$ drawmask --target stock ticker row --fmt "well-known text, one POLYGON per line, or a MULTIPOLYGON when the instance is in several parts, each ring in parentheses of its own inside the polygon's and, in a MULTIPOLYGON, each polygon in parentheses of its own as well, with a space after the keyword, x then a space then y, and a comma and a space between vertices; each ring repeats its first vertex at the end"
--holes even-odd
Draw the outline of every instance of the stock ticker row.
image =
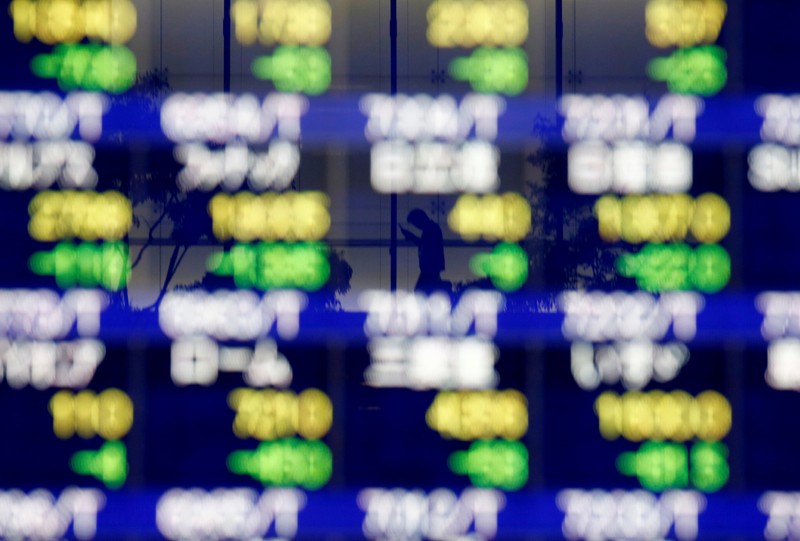
POLYGON ((254 540, 259 539, 483 540, 494 539, 795 539, 800 537, 800 438, 792 427, 800 398, 800 295, 795 217, 800 199, 800 82, 789 68, 795 35, 789 22, 797 8, 716 0, 561 1, 447 0, 361 2, 337 0, 223 0, 209 4, 112 0, 12 0, 0 18, 0 229, 0 539, 254 540))

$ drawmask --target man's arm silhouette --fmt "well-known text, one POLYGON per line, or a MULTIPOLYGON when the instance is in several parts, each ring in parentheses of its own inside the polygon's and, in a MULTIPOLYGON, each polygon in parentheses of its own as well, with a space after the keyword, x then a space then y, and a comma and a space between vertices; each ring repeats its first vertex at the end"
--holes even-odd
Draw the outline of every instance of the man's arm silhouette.
POLYGON ((408 241, 413 243, 419 245, 420 241, 420 237, 416 235, 401 225, 399 227, 403 235, 408 241))

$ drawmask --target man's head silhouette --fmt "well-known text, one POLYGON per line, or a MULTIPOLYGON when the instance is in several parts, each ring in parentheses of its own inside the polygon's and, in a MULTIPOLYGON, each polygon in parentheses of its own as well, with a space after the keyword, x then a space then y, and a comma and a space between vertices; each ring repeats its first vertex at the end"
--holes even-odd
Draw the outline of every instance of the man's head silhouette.
POLYGON ((421 229, 424 225, 430 221, 426 213, 422 209, 417 208, 410 211, 407 217, 407 222, 421 229))

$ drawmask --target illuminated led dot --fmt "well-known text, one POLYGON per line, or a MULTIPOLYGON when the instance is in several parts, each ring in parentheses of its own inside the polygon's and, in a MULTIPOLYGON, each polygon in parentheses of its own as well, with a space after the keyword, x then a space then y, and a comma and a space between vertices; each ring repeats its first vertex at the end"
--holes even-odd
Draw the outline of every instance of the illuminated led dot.
POLYGON ((730 209, 726 201, 716 194, 709 193, 701 195, 697 198, 691 225, 691 231, 694 237, 699 241, 705 243, 714 243, 719 241, 726 235, 730 228, 730 209))
POLYGON ((258 37, 258 3, 254 0, 236 0, 231 7, 231 17, 234 23, 234 29, 236 38, 238 42, 244 45, 251 45, 255 43, 258 37))
POLYGON ((260 35, 262 43, 266 44, 279 43, 291 45, 322 45, 328 41, 331 33, 331 8, 326 0, 266 0, 260 27, 260 35))
POLYGON ((32 0, 12 0, 9 7, 9 13, 13 19, 14 27, 14 34, 18 41, 25 43, 29 42, 34 37, 36 26, 36 12, 37 4, 32 0))
POLYGON ((108 441, 97 451, 79 451, 70 458, 70 466, 72 470, 81 475, 93 476, 102 482, 109 488, 116 489, 124 484, 128 474, 127 452, 124 443, 117 441, 108 441))
POLYGON ((635 441, 640 441, 647 438, 651 434, 656 432, 655 427, 654 416, 652 410, 652 397, 638 392, 630 392, 625 395, 625 406, 622 411, 622 423, 625 428, 628 439, 635 441))
POLYGON ((244 45, 253 45, 257 39, 261 44, 270 46, 275 44, 294 45, 308 45, 317 46, 325 44, 331 36, 331 9, 327 0, 261 0, 257 2, 253 0, 236 0, 231 9, 237 40, 244 45))
POLYGON ((137 25, 137 12, 134 4, 127 0, 12 0, 9 12, 14 21, 14 35, 21 42, 27 43, 34 37, 46 44, 69 43, 76 43, 85 38, 116 44, 127 43, 135 33, 137 25))
MULTIPOLYGON (((759 191, 772 192, 783 189, 790 191, 796 191, 800 188, 798 175, 793 164, 797 161, 798 151, 775 143, 763 143, 753 148, 750 152, 748 158, 749 169, 748 178, 752 186, 759 191)), ((779 140, 787 139, 791 141, 794 130, 786 130, 782 124, 781 128, 767 128, 772 131, 771 138, 779 140)), ((783 113, 773 114, 776 120, 765 120, 763 125, 778 123, 777 118, 783 118, 783 113)), ((762 135, 766 131, 762 126, 762 135)), ((785 144, 797 144, 793 141, 785 144)))
POLYGON ((691 490, 679 490, 666 492, 660 496, 641 489, 635 490, 568 489, 559 491, 556 497, 556 505, 565 513, 562 525, 563 536, 567 539, 636 539, 640 540, 666 537, 666 531, 674 529, 679 532, 673 536, 682 541, 698 538, 698 519, 707 507, 707 500, 703 495, 691 490))
POLYGON ((727 446, 720 442, 695 442, 688 454, 684 444, 649 441, 642 444, 638 451, 620 454, 616 462, 617 468, 622 474, 637 477, 644 488, 653 491, 684 488, 690 484, 703 492, 715 492, 726 484, 729 477, 729 467, 727 461, 728 451, 727 446))
POLYGON ((678 49, 668 57, 654 59, 649 63, 647 71, 652 79, 666 82, 670 92, 681 94, 693 94, 705 96, 710 96, 716 94, 725 86, 727 79, 727 70, 725 63, 727 55, 724 49, 713 45, 706 45, 692 48, 678 49))
POLYGON ((628 392, 621 396, 611 392, 603 392, 595 402, 595 411, 598 416, 600 433, 605 439, 612 440, 621 437, 631 441, 661 440, 686 441, 694 437, 709 441, 716 441, 726 436, 730 430, 732 421, 730 404, 724 396, 714 391, 706 391, 693 398, 682 391, 667 393, 660 391, 652 391, 648 393, 636 392, 628 392))
POLYGON ((100 90, 118 94, 129 89, 136 80, 136 59, 131 50, 123 46, 104 46, 93 44, 57 45, 52 54, 37 55, 30 63, 33 73, 42 78, 53 78, 57 80, 60 87, 65 90, 81 89, 90 90, 100 90))
POLYGON ((620 198, 613 195, 604 195, 595 203, 594 211, 598 221, 598 230, 602 239, 611 242, 622 240, 631 243, 676 241, 686 239, 690 233, 697 240, 704 243, 717 242, 726 236, 730 227, 730 208, 724 199, 715 194, 708 193, 700 196, 695 200, 685 194, 665 194, 631 195, 620 198))
POLYGON ((468 439, 482 439, 492 437, 493 433, 493 429, 491 415, 493 410, 493 406, 490 402, 491 398, 488 394, 480 394, 470 393, 470 395, 461 395, 461 428, 464 436, 468 439))
POLYGON ((309 389, 299 394, 297 407, 298 411, 298 428, 297 432, 306 439, 318 439, 323 437, 329 431, 332 424, 332 404, 327 395, 320 391, 315 389, 309 389))
POLYGON ((630 196, 623 199, 622 204, 622 236, 633 243, 639 243, 646 239, 653 238, 660 225, 657 207, 652 198, 637 196, 630 196))
POLYGON ((448 465, 455 474, 468 475, 472 484, 479 487, 495 487, 511 491, 520 489, 528 480, 528 451, 522 443, 516 441, 494 440, 487 441, 481 440, 472 443, 468 451, 460 451, 452 454, 448 460, 448 465))
POLYGON ((117 44, 125 43, 131 39, 135 33, 137 25, 137 14, 135 6, 129 0, 96 0, 95 2, 83 2, 87 37, 95 38, 108 43, 117 44))
POLYGON ((109 389, 97 395, 91 391, 82 391, 76 394, 69 391, 59 391, 54 395, 49 404, 49 409, 52 416, 54 433, 61 439, 67 439, 77 434, 83 438, 90 438, 96 435, 109 440, 117 440, 125 436, 129 431, 133 422, 133 404, 128 395, 117 389, 109 389))
POLYGON ((599 429, 601 434, 605 439, 612 440, 617 438, 621 435, 623 430, 622 413, 622 402, 616 394, 607 392, 600 395, 595 401, 594 408, 599 418, 599 429))
POLYGON ((514 439, 521 438, 527 431, 528 424, 527 401, 523 394, 513 390, 507 390, 495 393, 496 400, 492 420, 495 426, 498 436, 508 439, 514 439))
POLYGON ((262 442, 255 451, 236 451, 230 454, 227 461, 228 468, 231 472, 242 475, 249 475, 265 485, 278 486, 301 486, 307 489, 318 489, 327 483, 332 473, 332 454, 327 445, 319 441, 306 441, 290 438, 269 442, 262 442))
POLYGON ((730 429, 732 422, 732 417, 731 406, 725 397, 719 393, 714 391, 705 391, 697 396, 695 400, 697 407, 697 416, 698 416, 696 433, 698 438, 708 441, 714 441, 719 440, 726 436, 730 429))
POLYGON ((690 477, 693 485, 704 492, 714 492, 722 488, 728 482, 730 471, 727 460, 728 450, 726 445, 720 442, 698 442, 693 445, 690 455, 690 477))
POLYGON ((653 491, 662 491, 668 489, 686 488, 689 481, 689 469, 687 452, 685 446, 681 444, 649 441, 643 444, 638 451, 624 453, 618 457, 616 464, 618 469, 622 474, 637 477, 644 488, 653 491))
POLYGON ((731 262, 730 257, 726 250, 717 244, 701 245, 695 249, 695 257, 693 263, 690 267, 690 281, 698 290, 711 293, 719 291, 727 284, 730 279, 731 269, 731 262))
MULTIPOLYGON (((652 240, 658 242, 681 240, 687 237, 687 229, 694 212, 696 212, 696 203, 688 194, 660 194, 653 197, 661 226, 655 230, 657 231, 652 240)), ((726 229, 722 236, 726 234, 726 229)))
POLYGON ((600 237, 607 242, 614 242, 621 239, 622 227, 622 222, 621 201, 615 195, 605 195, 596 202, 594 208, 594 213, 598 220, 598 229, 600 237))
POLYGON ((102 193, 71 191, 45 191, 38 194, 33 198, 28 208, 30 217, 29 232, 35 240, 47 242, 71 238, 78 238, 86 240, 119 240, 126 235, 132 224, 132 207, 130 201, 119 192, 111 191, 102 193))
POLYGON ((251 67, 254 76, 260 79, 271 80, 277 89, 283 92, 298 92, 313 95, 321 94, 327 90, 331 82, 331 57, 326 49, 318 47, 283 45, 276 48, 272 56, 262 56, 255 59, 251 67))
POLYGON ((725 249, 715 244, 701 245, 694 249, 683 243, 668 244, 647 244, 636 254, 623 254, 617 258, 616 267, 620 275, 635 278, 638 288, 653 292, 694 289, 709 293, 717 292, 727 285, 730 278, 730 257, 725 249))
POLYGON ((483 391, 439 392, 426 414, 426 421, 429 427, 438 432, 444 437, 465 440, 487 439, 498 437, 510 440, 520 439, 527 431, 528 423, 527 402, 524 395, 513 389, 503 391, 483 391))
POLYGON ((64 289, 77 286, 88 287, 98 286, 111 291, 116 291, 126 286, 130 277, 130 267, 127 244, 119 242, 108 242, 97 245, 90 243, 83 243, 76 245, 66 242, 61 242, 51 252, 38 252, 32 255, 29 262, 30 269, 36 274, 54 276, 58 285, 64 289))
POLYGON ((470 261, 470 268, 476 276, 489 277, 494 286, 503 291, 514 291, 520 288, 528 278, 528 254, 517 244, 500 243, 490 254, 480 254, 473 257, 470 261))
POLYGON ((675 46, 680 47, 687 47, 705 43, 713 43, 717 40, 725 18, 727 10, 726 2, 722 0, 650 0, 647 5, 645 14, 646 20, 646 35, 649 42, 654 46, 663 48, 675 46))
POLYGON ((297 395, 291 391, 259 390, 240 388, 231 392, 228 397, 229 406, 237 412, 233 425, 233 430, 237 437, 246 438, 250 437, 261 440, 272 440, 297 435, 310 439, 320 439, 331 429, 333 415, 332 404, 327 396, 317 389, 309 389, 297 395))
POLYGON ((75 0, 44 0, 37 3, 36 36, 42 41, 49 44, 58 43, 70 43, 79 41, 84 36, 84 19, 80 4, 75 0))
MULTIPOLYGON (((651 191, 675 193, 690 189, 692 184, 692 152, 685 144, 673 141, 652 144, 641 141, 620 141, 610 144, 589 137, 614 139, 637 136, 635 130, 615 129, 602 127, 578 128, 571 126, 564 136, 574 141, 568 150, 568 185, 573 192, 584 194, 598 194, 610 191, 621 193, 641 193, 651 191)), ((681 137, 686 140, 694 137, 694 128, 685 130, 681 137)), ((605 105, 602 101, 597 105, 587 102, 590 111, 605 105)), ((688 104, 687 114, 695 114, 692 110, 695 104, 688 104)), ((605 126, 607 120, 592 121, 605 126)), ((631 124, 638 122, 635 118, 627 121, 631 124)))
POLYGON ((324 244, 315 242, 287 244, 262 242, 255 245, 236 244, 228 253, 213 254, 208 260, 207 267, 210 272, 222 276, 232 276, 237 287, 244 288, 256 288, 264 290, 279 288, 296 288, 312 291, 319 290, 327 281, 330 274, 330 266, 327 248, 324 244))
POLYGON ((504 240, 508 242, 516 242, 524 238, 531 229, 531 209, 527 201, 520 194, 510 192, 502 195, 490 194, 483 196, 467 194, 460 196, 453 209, 448 216, 448 224, 453 231, 461 235, 464 239, 472 241, 482 237, 488 240, 504 240))
POLYGON ((528 85, 528 61, 527 54, 520 48, 503 48, 499 49, 480 47, 474 51, 469 57, 460 57, 453 60, 449 66, 449 73, 456 80, 469 82, 473 90, 482 93, 514 95, 519 95, 528 85))
POLYGON ((427 36, 429 43, 436 47, 460 47, 471 48, 479 45, 498 46, 520 46, 528 36, 528 7, 522 0, 435 0, 428 9, 427 14, 428 25, 427 36))
POLYGON ((653 391, 649 394, 653 401, 653 415, 655 420, 652 438, 656 440, 671 439, 678 441, 687 441, 694 436, 698 428, 695 419, 691 417, 698 408, 692 409, 692 403, 693 399, 689 394, 682 391, 675 391, 668 393, 653 391))
POLYGON ((218 194, 209 202, 208 211, 212 219, 212 229, 216 238, 220 240, 228 240, 233 239, 247 242, 255 240, 318 240, 324 237, 330 228, 329 199, 325 193, 309 191, 307 192, 287 192, 282 194, 268 193, 258 195, 248 192, 241 192, 234 195, 218 194))

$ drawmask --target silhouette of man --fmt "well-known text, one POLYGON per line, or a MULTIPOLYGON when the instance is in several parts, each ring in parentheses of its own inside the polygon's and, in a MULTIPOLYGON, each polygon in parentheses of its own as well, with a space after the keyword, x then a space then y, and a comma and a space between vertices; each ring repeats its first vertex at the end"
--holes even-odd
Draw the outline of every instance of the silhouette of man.
POLYGON ((414 289, 418 291, 430 292, 437 289, 448 289, 447 283, 443 281, 440 275, 445 268, 444 252, 442 231, 438 224, 430 219, 422 209, 413 209, 407 216, 408 223, 421 230, 421 234, 418 236, 402 226, 399 226, 402 233, 407 240, 417 245, 419 262, 420 275, 414 289))

